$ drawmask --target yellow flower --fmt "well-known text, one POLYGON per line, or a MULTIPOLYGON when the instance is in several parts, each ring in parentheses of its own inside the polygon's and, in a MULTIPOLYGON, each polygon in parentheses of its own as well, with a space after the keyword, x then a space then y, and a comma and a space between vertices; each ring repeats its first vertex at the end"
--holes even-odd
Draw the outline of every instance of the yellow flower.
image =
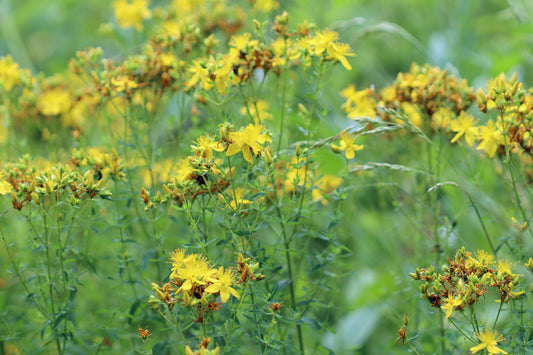
POLYGON ((338 33, 330 30, 326 29, 322 31, 318 31, 315 35, 310 41, 311 45, 313 45, 314 51, 315 54, 319 55, 326 51, 331 44, 338 39, 338 33))
POLYGON ((199 81, 204 89, 207 90, 212 89, 213 83, 210 77, 208 69, 203 66, 199 60, 195 60, 192 65, 188 70, 192 75, 189 80, 185 84, 187 88, 195 87, 199 81))
POLYGON ((171 159, 165 159, 161 161, 156 161, 153 165, 151 171, 146 167, 140 171, 140 175, 143 181, 143 186, 150 186, 160 182, 164 182, 169 180, 169 173, 171 172, 173 163, 171 159))
POLYGON ((220 152, 224 150, 224 147, 220 145, 220 143, 215 141, 212 136, 207 135, 199 137, 195 143, 195 145, 191 145, 191 148, 197 155, 209 160, 213 158, 213 151, 217 151, 220 152))
POLYGON ((384 88, 383 88, 380 93, 383 100, 390 103, 397 101, 397 92, 395 87, 393 86, 389 86, 384 88))
POLYGON ((272 114, 267 111, 269 108, 269 104, 265 101, 260 99, 255 102, 256 103, 250 102, 246 105, 248 106, 241 107, 240 112, 242 115, 246 115, 249 113, 253 117, 254 123, 258 124, 262 122, 263 120, 267 119, 269 120, 273 118, 272 114))
POLYGON ((185 253, 183 249, 177 249, 171 253, 170 258, 173 268, 179 268, 183 265, 185 258, 185 253))
MULTIPOLYGON (((233 73, 233 63, 230 56, 227 55, 222 58, 222 66, 219 62, 218 68, 214 71, 213 75, 218 92, 222 95, 226 95, 227 88, 233 83, 235 84, 231 78, 231 74, 233 73)), ((238 76, 235 75, 232 77, 238 79, 238 76)))
POLYGON ((191 254, 184 259, 181 267, 177 267, 173 265, 172 272, 170 277, 183 281, 184 281, 179 290, 184 291, 188 291, 197 286, 206 285, 208 278, 212 276, 217 271, 212 269, 208 261, 200 255, 195 254, 191 254))
POLYGON ((344 43, 332 43, 327 49, 328 54, 334 59, 340 62, 344 66, 346 70, 351 70, 352 68, 345 56, 355 56, 348 44, 344 43))
POLYGON ((455 298, 450 294, 446 299, 445 301, 446 303, 440 307, 446 311, 446 316, 448 319, 451 315, 454 309, 455 309, 463 304, 463 301, 461 296, 455 297, 455 298))
POLYGON ((299 58, 301 53, 297 45, 290 39, 286 39, 282 37, 279 37, 271 43, 271 48, 274 53, 274 57, 273 66, 282 66, 286 64, 287 60, 293 61, 299 58))
POLYGON ((124 90, 128 91, 128 90, 133 88, 133 89, 138 87, 138 84, 134 81, 130 79, 127 77, 121 76, 119 76, 111 80, 111 83, 115 86, 115 90, 118 92, 123 92, 124 90))
POLYGON ((205 289, 205 292, 216 294, 216 293, 220 293, 221 300, 224 304, 230 298, 230 294, 237 298, 240 297, 239 293, 231 287, 235 282, 234 275, 230 269, 226 270, 222 266, 217 270, 216 278, 210 278, 209 281, 213 283, 205 289))
POLYGON ((345 103, 340 107, 346 111, 349 118, 366 117, 374 117, 376 114, 376 101, 372 96, 371 89, 364 89, 356 92, 354 84, 350 86, 342 91, 341 90, 341 95, 347 99, 345 103))
POLYGON ((501 260, 497 260, 496 264, 496 268, 498 272, 504 275, 513 275, 511 268, 513 264, 510 262, 509 261, 500 259, 501 260))
POLYGON ((449 109, 445 108, 439 108, 432 116, 432 126, 438 129, 447 130, 450 124, 452 115, 454 115, 449 109))
POLYGON ((256 124, 254 125, 250 124, 245 129, 238 132, 230 132, 228 137, 232 142, 229 146, 226 155, 231 156, 236 154, 242 151, 244 159, 250 163, 253 163, 253 156, 257 156, 262 152, 263 148, 261 145, 267 141, 272 142, 271 138, 266 134, 260 133, 264 130, 263 126, 256 124))
POLYGON ((478 128, 474 126, 478 120, 475 120, 473 116, 467 114, 463 111, 457 119, 451 122, 451 130, 457 133, 451 141, 451 143, 455 143, 460 137, 464 135, 466 141, 469 146, 473 146, 478 130, 478 128))
POLYGON ((20 70, 18 64, 14 62, 11 56, 7 55, 6 57, 0 57, 0 86, 3 85, 4 90, 9 91, 11 90, 13 86, 21 83, 20 70))
POLYGON ((341 150, 345 150, 345 154, 348 159, 352 159, 355 155, 355 151, 363 150, 364 146, 360 145, 354 144, 354 142, 357 137, 351 137, 345 132, 341 132, 341 141, 340 146, 339 146, 332 144, 331 145, 334 149, 341 150))
POLYGON ((9 182, 5 181, 1 181, 0 184, 0 195, 5 195, 11 192, 12 188, 12 186, 9 182))
POLYGON ((179 22, 175 21, 168 21, 163 24, 163 29, 165 34, 176 39, 180 39, 181 37, 182 32, 181 25, 179 22))
POLYGON ((481 343, 474 347, 470 348, 471 353, 476 353, 480 350, 485 349, 487 350, 489 354, 508 354, 507 352, 497 347, 498 342, 505 340, 502 335, 498 335, 496 331, 486 330, 482 333, 475 334, 481 343))
POLYGON ((469 255, 465 265, 468 268, 476 267, 477 268, 485 267, 488 268, 494 260, 494 256, 492 254, 488 253, 483 250, 478 250, 475 255, 476 255, 476 259, 470 255, 469 255))
POLYGON ((38 105, 42 113, 43 114, 49 116, 58 115, 63 113, 67 113, 71 107, 71 98, 69 93, 65 89, 59 88, 55 88, 44 92, 40 95, 38 101, 38 105))
POLYGON ((347 61, 346 56, 355 56, 348 45, 344 43, 334 43, 338 38, 338 33, 327 29, 322 31, 318 31, 315 36, 310 40, 310 44, 313 46, 314 54, 318 55, 322 55, 326 51, 329 56, 334 59, 340 62, 347 70, 351 70, 351 67, 347 61))
POLYGON ((250 204, 253 204, 253 201, 248 200, 242 198, 244 189, 241 187, 236 187, 236 188, 230 191, 229 193, 232 198, 232 201, 227 204, 232 208, 235 212, 238 208, 238 206, 250 204))
POLYGON ((323 194, 326 194, 331 192, 338 188, 342 182, 342 178, 335 175, 324 175, 319 181, 315 189, 312 190, 312 197, 313 201, 319 201, 324 204, 327 204, 327 201, 323 198, 323 194))
POLYGON ((174 54, 170 53, 162 53, 159 55, 159 59, 161 63, 164 67, 174 67, 177 65, 178 61, 174 54))
MULTIPOLYGON (((287 194, 292 194, 298 189, 304 187, 304 182, 306 188, 311 188, 312 171, 309 167, 306 174, 306 165, 301 163, 303 162, 295 157, 293 157, 289 164, 290 170, 288 170, 285 177, 281 179, 284 189, 287 194)), ((281 190, 277 192, 281 194, 281 190)))
POLYGON ((148 0, 134 0, 131 3, 127 0, 116 0, 112 5, 115 11, 115 15, 117 19, 118 25, 123 28, 135 27, 136 30, 141 31, 143 28, 142 21, 151 17, 151 11, 147 8, 148 0))
POLYGON ((504 145, 504 138, 499 128, 491 119, 486 126, 479 127, 478 138, 482 141, 477 148, 479 150, 485 150, 490 158, 494 156, 497 150, 500 145, 504 145))
POLYGON ((268 13, 279 8, 281 6, 280 5, 277 1, 273 0, 256 0, 256 1, 253 8, 254 11, 259 11, 264 13, 268 13))
POLYGON ((415 105, 408 102, 402 102, 401 107, 402 111, 407 115, 411 123, 415 126, 420 128, 423 124, 423 120, 421 115, 419 111, 415 105))
POLYGON ((174 178, 175 179, 177 183, 183 183, 192 178, 195 172, 194 167, 190 164, 193 162, 194 158, 189 156, 180 160, 176 165, 176 169, 177 173, 174 178))
POLYGON ((244 33, 242 34, 233 36, 230 40, 229 45, 235 48, 236 50, 241 51, 247 52, 246 50, 250 48, 256 48, 259 42, 256 40, 251 40, 252 35, 249 33, 244 33))

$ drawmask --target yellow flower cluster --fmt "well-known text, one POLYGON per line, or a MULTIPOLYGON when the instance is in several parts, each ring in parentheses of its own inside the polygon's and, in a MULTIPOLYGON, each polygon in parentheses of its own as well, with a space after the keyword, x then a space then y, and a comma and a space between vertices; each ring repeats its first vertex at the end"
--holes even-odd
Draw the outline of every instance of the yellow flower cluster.
MULTIPOLYGON (((22 70, 10 56, 0 57, 0 91, 5 99, 2 108, 8 113, 0 117, 2 125, 23 134, 31 132, 46 141, 61 136, 64 128, 71 130, 74 139, 80 139, 85 132, 109 126, 114 133, 125 126, 123 122, 129 111, 139 108, 154 113, 165 106, 165 100, 177 91, 191 92, 197 89, 209 91, 214 90, 221 95, 230 95, 230 89, 253 78, 262 81, 271 73, 279 74, 283 68, 310 64, 315 57, 323 61, 337 62, 350 69, 347 57, 354 55, 348 45, 339 41, 339 35, 331 30, 313 31, 307 21, 299 25, 297 30, 289 30, 287 13, 277 16, 272 26, 275 38, 260 36, 256 40, 251 33, 234 34, 242 25, 246 11, 221 0, 175 0, 167 9, 157 8, 152 11, 147 0, 117 0, 112 3, 120 27, 142 29, 144 21, 153 16, 155 24, 140 52, 129 55, 121 59, 106 59, 100 47, 77 52, 69 63, 70 73, 47 77, 43 75, 31 76, 28 70, 22 70), (217 30, 221 30, 227 35, 229 48, 220 50, 217 30), (94 114, 103 107, 107 112, 107 122, 92 122, 88 117, 102 117, 94 114)), ((272 117, 267 111, 269 105, 264 101, 255 99, 244 112, 257 124, 272 117)), ((275 2, 256 1, 254 8, 269 11, 277 6, 275 2)), ((256 25, 257 33, 269 30, 264 23, 256 25)), ((258 151, 252 146, 253 154, 242 151, 248 161, 258 151)), ((2 142, 10 134, 4 130, 0 136, 2 142)), ((193 95, 201 102, 205 102, 205 96, 193 95)), ((230 152, 238 148, 235 144, 230 152)))
MULTIPOLYGON (((527 174, 530 180, 533 175, 533 158, 531 154, 533 150, 533 139, 531 138, 533 126, 533 96, 531 90, 525 90, 523 84, 517 80, 517 75, 508 78, 503 74, 501 74, 488 83, 485 90, 479 90, 477 94, 477 102, 481 111, 487 113, 495 110, 499 116, 496 123, 490 122, 492 127, 495 131, 499 132, 497 145, 499 153, 503 155, 506 148, 512 153, 516 155, 520 162, 526 169, 527 174), (508 147, 504 147, 505 143, 508 147)), ((490 137, 490 133, 486 133, 486 137, 490 137)))
POLYGON ((84 151, 74 151, 72 158, 68 164, 55 164, 43 169, 38 169, 27 155, 15 162, 6 164, 0 172, 0 193, 4 195, 10 192, 13 208, 20 210, 32 202, 38 204, 45 202, 45 197, 52 198, 55 202, 64 201, 75 206, 85 199, 101 198, 106 199, 112 195, 106 188, 105 183, 106 177, 110 176, 114 179, 124 179, 122 162, 114 150, 109 154, 99 154, 92 156, 84 151))
POLYGON ((303 63, 309 65, 313 57, 318 57, 328 61, 338 61, 348 70, 352 69, 345 57, 354 55, 347 44, 338 42, 338 33, 329 30, 319 31, 313 35, 309 34, 309 28, 302 29, 296 33, 287 33, 285 27, 289 16, 285 14, 278 17, 273 28, 283 36, 270 43, 252 39, 252 34, 248 33, 233 36, 229 42, 230 48, 228 52, 224 54, 220 53, 216 56, 201 57, 193 61, 188 68, 189 78, 185 84, 186 88, 192 89, 198 86, 204 90, 209 90, 215 87, 221 95, 226 95, 229 87, 248 81, 250 78, 258 76, 262 81, 269 72, 279 73, 280 67, 285 66, 299 65, 303 63), (299 36, 298 40, 292 40, 289 36, 299 36))
MULTIPOLYGON (((209 194, 217 195, 222 192, 229 186, 231 174, 229 166, 224 166, 223 160, 215 156, 215 152, 222 153, 227 157, 242 153, 244 160, 251 164, 255 163, 253 158, 264 154, 268 154, 262 144, 271 141, 270 135, 264 133, 264 128, 260 125, 249 125, 236 132, 230 123, 222 123, 219 128, 220 138, 217 142, 213 136, 207 135, 199 137, 190 148, 194 154, 181 159, 177 164, 176 171, 167 184, 163 185, 163 195, 159 191, 154 202, 165 202, 169 200, 175 201, 178 205, 182 205, 185 201, 192 202, 200 195, 209 194)), ((144 189, 141 195, 148 208, 155 207, 149 195, 144 189)))
POLYGON ((71 75, 55 75, 48 77, 41 75, 33 78, 28 70, 20 70, 9 56, 0 58, 0 83, 4 83, 3 88, 7 91, 2 94, 2 89, 0 85, 0 96, 5 98, 2 104, 11 120, 7 126, 15 131, 7 134, 12 134, 16 132, 27 133, 37 129, 40 137, 44 140, 48 140, 51 134, 65 127, 73 129, 74 138, 79 138, 87 116, 93 115, 101 98, 97 94, 86 90, 81 82, 71 75))
POLYGON ((143 28, 143 20, 151 18, 151 12, 148 8, 148 0, 134 0, 131 2, 127 0, 117 0, 112 3, 115 11, 115 15, 118 23, 120 27, 125 28, 133 27, 140 32, 143 28))
POLYGON ((223 266, 217 268, 213 267, 209 261, 202 255, 193 253, 187 255, 184 249, 178 249, 171 253, 170 257, 171 267, 170 281, 162 286, 152 283, 152 288, 156 293, 157 297, 151 297, 150 303, 154 305, 165 304, 171 311, 177 303, 181 303, 186 307, 190 307, 194 308, 197 314, 197 321, 201 322, 206 312, 219 310, 222 304, 227 302, 232 295, 236 298, 240 298, 240 294, 235 289, 239 282, 235 273, 232 268, 225 269, 223 266), (216 302, 219 297, 220 302, 216 302))
POLYGON ((494 256, 481 250, 474 255, 466 251, 464 247, 458 251, 453 259, 448 260, 449 265, 439 274, 432 265, 427 269, 417 269, 415 273, 410 274, 413 279, 425 282, 420 287, 422 297, 427 298, 433 307, 441 307, 445 312, 448 319, 455 310, 460 310, 476 302, 480 302, 482 296, 488 293, 488 287, 494 288, 500 297, 495 301, 506 303, 522 295, 525 291, 517 291, 522 276, 512 272, 510 262, 500 259, 496 260, 494 256))
POLYGON ((359 117, 373 117, 378 116, 385 120, 394 120, 390 112, 391 110, 398 111, 408 117, 413 125, 425 129, 427 135, 433 130, 447 130, 449 123, 454 116, 458 116, 473 104, 475 97, 473 90, 464 79, 460 80, 445 70, 427 65, 420 66, 414 62, 407 73, 399 73, 393 84, 376 93, 373 88, 356 91, 353 85, 342 91, 341 95, 347 99, 342 107, 350 118, 355 119, 359 117))
MULTIPOLYGON (((316 165, 304 159, 295 157, 285 159, 278 159, 274 167, 273 184, 276 188, 271 190, 277 191, 277 197, 273 193, 269 195, 270 200, 275 197, 280 198, 283 196, 293 197, 298 195, 306 189, 311 191, 312 202, 319 202, 324 205, 328 203, 325 196, 335 191, 342 183, 343 179, 336 175, 322 174, 316 165)), ((267 184, 270 190, 270 184, 267 184)))
POLYGON ((475 95, 466 80, 457 78, 447 71, 427 65, 421 66, 414 63, 408 73, 399 73, 394 83, 377 92, 372 88, 357 90, 352 84, 340 93, 346 100, 342 107, 350 119, 372 118, 379 117, 384 120, 402 123, 405 118, 428 136, 432 136, 438 131, 450 136, 450 143, 456 143, 463 138, 470 147, 476 145, 476 149, 483 151, 491 158, 497 155, 515 154, 523 166, 529 179, 533 177, 533 141, 531 131, 533 127, 533 98, 531 90, 525 90, 523 84, 518 81, 516 74, 508 79, 503 73, 489 81, 485 89, 480 89, 475 95), (487 114, 483 119, 476 118, 467 111, 476 102, 481 112, 487 114), (496 111, 498 118, 489 116, 490 111, 496 111))
POLYGON ((22 84, 28 81, 31 77, 29 70, 23 70, 19 68, 19 66, 13 59, 10 55, 4 57, 0 57, 0 92, 2 89, 7 92, 11 91, 14 87, 22 84))

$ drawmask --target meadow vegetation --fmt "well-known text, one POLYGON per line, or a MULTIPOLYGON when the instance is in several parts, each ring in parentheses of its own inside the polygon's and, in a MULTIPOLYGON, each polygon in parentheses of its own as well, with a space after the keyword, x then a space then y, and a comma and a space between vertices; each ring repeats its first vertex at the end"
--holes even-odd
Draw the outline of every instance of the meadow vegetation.
POLYGON ((376 354, 412 352, 418 354, 524 354, 533 350, 533 232, 531 228, 533 193, 533 108, 531 34, 533 7, 526 1, 487 1, 483 6, 457 1, 445 8, 438 2, 408 0, 401 5, 380 1, 325 1, 310 9, 304 1, 154 0, 119 0, 86 2, 3 2, 0 14, 0 210, 0 354, 376 354))

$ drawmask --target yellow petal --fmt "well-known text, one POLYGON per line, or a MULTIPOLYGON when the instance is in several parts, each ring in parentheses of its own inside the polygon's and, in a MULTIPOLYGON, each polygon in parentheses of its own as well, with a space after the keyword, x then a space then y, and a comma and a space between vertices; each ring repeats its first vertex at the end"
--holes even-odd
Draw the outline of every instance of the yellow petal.
POLYGON ((0 195, 5 195, 11 192, 12 189, 12 185, 6 181, 2 181, 1 183, 0 181, 0 195))
POLYGON ((228 149, 226 152, 226 156, 232 156, 236 154, 242 150, 240 149, 242 149, 240 145, 235 143, 232 143, 228 148, 228 149))
POLYGON ((249 163, 253 164, 253 160, 252 155, 250 151, 249 147, 245 146, 242 150, 244 159, 248 161, 249 163))

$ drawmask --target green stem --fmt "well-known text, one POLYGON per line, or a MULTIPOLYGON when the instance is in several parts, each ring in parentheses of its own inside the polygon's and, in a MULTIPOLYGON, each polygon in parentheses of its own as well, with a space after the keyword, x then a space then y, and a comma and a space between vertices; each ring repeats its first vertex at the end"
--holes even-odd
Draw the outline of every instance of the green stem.
POLYGON ((192 207, 192 203, 186 202, 186 206, 184 208, 185 213, 186 211, 186 215, 193 229, 194 233, 197 238, 198 242, 198 245, 202 250, 205 255, 208 256, 208 252, 205 245, 205 239, 204 241, 200 235, 200 233, 198 227, 198 223, 194 218, 192 215, 191 211, 192 207))
POLYGON ((55 328, 54 325, 56 317, 56 311, 53 286, 55 282, 55 276, 52 278, 53 273, 50 255, 49 235, 48 228, 47 217, 46 212, 41 205, 41 213, 43 220, 45 249, 46 253, 46 260, 47 264, 46 269, 46 274, 48 286, 48 290, 51 310, 52 320, 50 326, 55 336, 55 341, 57 349, 59 354, 63 354, 63 350, 61 346, 59 337, 55 328))
MULTIPOLYGON (((174 325, 182 339, 185 344, 189 343, 188 342, 187 339, 184 335, 172 311, 167 312, 170 314, 171 318, 171 323, 174 325)), ((163 313, 163 317, 168 320, 164 314, 163 313)))
POLYGON ((123 223, 124 219, 121 218, 120 207, 118 197, 119 196, 118 181, 116 180, 114 181, 115 197, 116 216, 115 218, 119 229, 120 247, 121 257, 124 269, 125 269, 129 284, 135 299, 138 299, 137 291, 136 291, 132 275, 129 266, 129 261, 127 255, 127 250, 124 235, 123 223))
MULTIPOLYGON (((459 327, 458 326, 452 318, 451 317, 447 319, 465 338, 473 343, 476 343, 474 339, 473 339, 469 336, 459 327)), ((441 311, 440 314, 444 315, 443 311, 441 311)))
POLYGON ((228 333, 226 337, 224 346, 221 354, 223 355, 225 352, 231 336, 233 332, 233 330, 237 316, 239 310, 245 297, 245 291, 249 284, 249 280, 247 280, 244 286, 243 291, 233 315, 233 316, 228 333))
POLYGON ((409 346, 411 350, 412 351, 416 354, 418 355, 422 355, 411 343, 408 338, 407 340, 406 338, 406 342, 409 346))
MULTIPOLYGON (((8 244, 3 231, 2 225, 0 222, 0 235, 4 245, 4 247, 8 255, 9 260, 17 277, 21 283, 28 296, 33 294, 32 293, 26 281, 23 277, 11 252, 10 246, 8 244)), ((30 297, 32 302, 40 312, 47 320, 52 321, 52 317, 48 313, 45 307, 40 304, 36 302, 34 297, 30 297)))
POLYGON ((280 151, 283 138, 285 120, 286 112, 286 91, 288 84, 288 71, 285 67, 285 70, 283 70, 283 78, 281 104, 280 126, 279 131, 279 139, 277 149, 278 153, 280 151))
POLYGON ((500 315, 502 308, 504 302, 502 301, 501 301, 499 306, 497 314, 493 324, 492 329, 495 329, 496 325, 500 315))
MULTIPOLYGON (((518 190, 516 180, 513 169, 512 163, 512 159, 510 153, 510 148, 507 135, 508 131, 506 128, 504 117, 505 107, 499 109, 499 115, 503 131, 504 142, 505 152, 505 158, 507 165, 511 178, 511 182, 514 195, 519 210, 524 221, 528 221, 528 218, 524 210, 518 190)), ((533 237, 533 232, 531 229, 527 229, 532 237, 533 237)))
POLYGON ((493 244, 487 229, 484 223, 476 204, 474 202, 470 194, 465 190, 464 191, 465 193, 469 199, 471 204, 473 207, 475 212, 482 227, 485 237, 487 240, 491 249, 493 254, 496 256, 497 252, 493 244))

